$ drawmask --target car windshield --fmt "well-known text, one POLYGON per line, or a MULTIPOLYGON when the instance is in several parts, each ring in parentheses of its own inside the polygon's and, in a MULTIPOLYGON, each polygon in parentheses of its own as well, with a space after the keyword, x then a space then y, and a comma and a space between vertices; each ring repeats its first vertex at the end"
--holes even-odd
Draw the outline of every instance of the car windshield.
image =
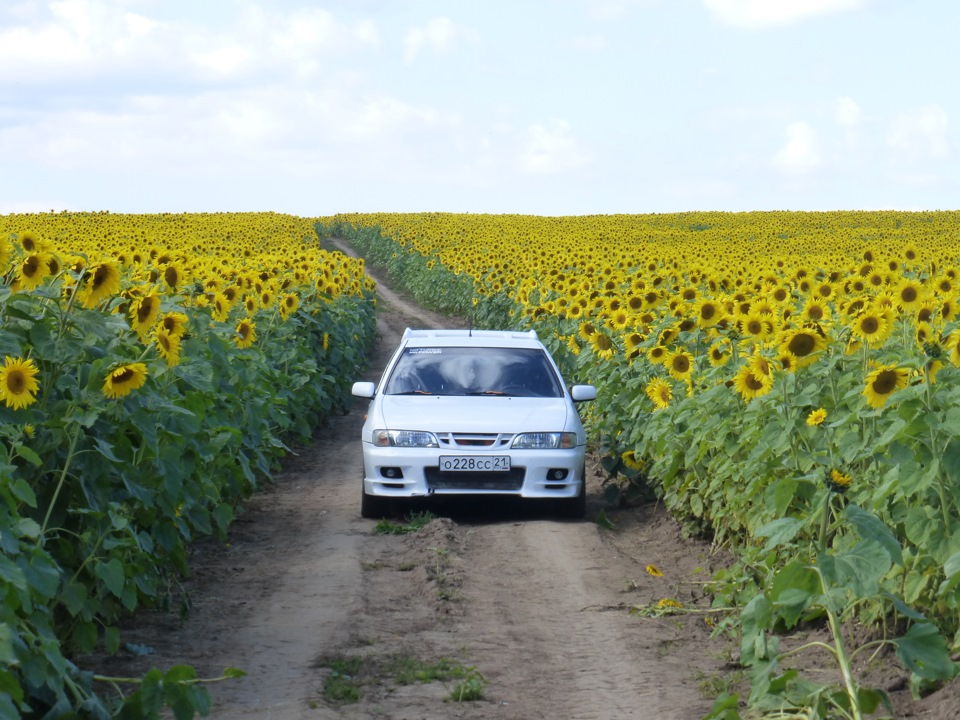
POLYGON ((478 395, 562 398, 562 389, 556 374, 543 351, 534 348, 450 347, 418 347, 405 349, 394 368, 385 388, 386 395, 478 395))

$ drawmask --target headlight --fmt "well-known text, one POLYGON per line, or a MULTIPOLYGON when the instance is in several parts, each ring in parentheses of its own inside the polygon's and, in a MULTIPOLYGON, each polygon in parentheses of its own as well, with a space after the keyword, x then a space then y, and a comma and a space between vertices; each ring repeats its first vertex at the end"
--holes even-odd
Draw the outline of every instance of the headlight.
POLYGON ((380 447, 439 447, 439 443, 433 433, 421 431, 397 430, 385 430, 379 429, 373 431, 373 445, 380 447))
POLYGON ((511 447, 515 449, 567 449, 576 447, 577 443, 577 437, 576 433, 563 432, 538 432, 534 433, 526 433, 518 435, 514 440, 511 447))

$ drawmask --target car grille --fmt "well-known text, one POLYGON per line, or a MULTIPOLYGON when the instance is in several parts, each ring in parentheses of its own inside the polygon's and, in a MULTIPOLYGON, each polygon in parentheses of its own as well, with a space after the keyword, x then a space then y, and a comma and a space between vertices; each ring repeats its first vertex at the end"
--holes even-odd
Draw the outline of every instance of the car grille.
POLYGON ((475 448, 480 447, 494 449, 509 447, 513 439, 514 434, 494 433, 451 433, 435 433, 442 448, 475 448))
POLYGON ((525 468, 516 467, 506 472, 465 472, 441 473, 438 467, 425 467, 424 472, 428 489, 434 490, 443 489, 516 491, 521 490, 525 477, 525 468))

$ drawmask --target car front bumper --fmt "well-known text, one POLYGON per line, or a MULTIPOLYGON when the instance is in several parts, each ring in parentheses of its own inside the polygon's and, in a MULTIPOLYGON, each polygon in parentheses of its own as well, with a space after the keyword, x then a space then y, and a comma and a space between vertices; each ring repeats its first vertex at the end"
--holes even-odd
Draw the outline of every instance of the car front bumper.
POLYGON ((364 491, 369 495, 398 498, 437 495, 511 495, 526 498, 571 498, 579 495, 582 484, 585 450, 584 446, 566 449, 509 450, 485 453, 481 452, 459 452, 455 454, 485 459, 494 456, 509 456, 511 469, 507 471, 472 471, 440 472, 440 457, 452 454, 437 448, 415 448, 379 447, 364 442, 364 491))

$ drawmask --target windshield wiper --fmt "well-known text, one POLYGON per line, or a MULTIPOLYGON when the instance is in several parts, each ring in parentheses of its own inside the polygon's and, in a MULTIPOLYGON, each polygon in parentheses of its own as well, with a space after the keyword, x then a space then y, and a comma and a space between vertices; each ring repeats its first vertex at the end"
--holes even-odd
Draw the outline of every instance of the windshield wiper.
POLYGON ((389 393, 387 394, 397 396, 406 395, 431 395, 438 394, 425 390, 412 390, 410 391, 389 393))

